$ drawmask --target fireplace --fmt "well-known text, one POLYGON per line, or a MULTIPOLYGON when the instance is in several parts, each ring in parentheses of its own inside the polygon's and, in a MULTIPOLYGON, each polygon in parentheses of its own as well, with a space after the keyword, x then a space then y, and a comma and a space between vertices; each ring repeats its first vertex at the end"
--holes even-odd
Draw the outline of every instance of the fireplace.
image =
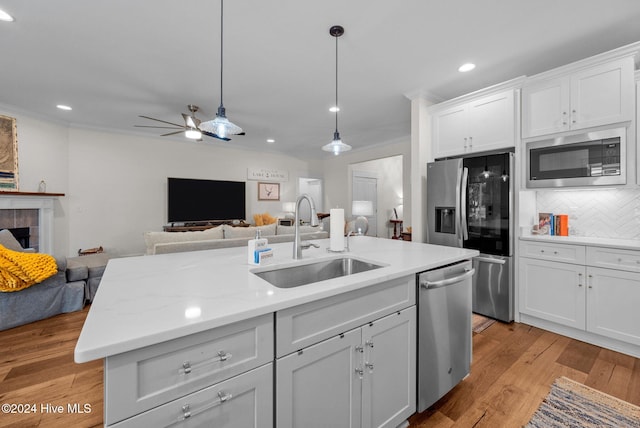
POLYGON ((0 192, 0 229, 17 229, 28 228, 28 243, 27 247, 34 248, 37 252, 53 254, 53 247, 54 203, 58 196, 63 196, 63 194, 34 194, 15 192, 0 192))

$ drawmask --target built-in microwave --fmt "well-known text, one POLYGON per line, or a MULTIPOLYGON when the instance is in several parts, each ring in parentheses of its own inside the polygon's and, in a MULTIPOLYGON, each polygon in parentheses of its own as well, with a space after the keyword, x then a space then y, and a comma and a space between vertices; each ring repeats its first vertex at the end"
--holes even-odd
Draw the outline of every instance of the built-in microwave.
POLYGON ((626 128, 617 128, 567 136, 526 143, 526 188, 533 188, 584 186, 626 184, 626 128))

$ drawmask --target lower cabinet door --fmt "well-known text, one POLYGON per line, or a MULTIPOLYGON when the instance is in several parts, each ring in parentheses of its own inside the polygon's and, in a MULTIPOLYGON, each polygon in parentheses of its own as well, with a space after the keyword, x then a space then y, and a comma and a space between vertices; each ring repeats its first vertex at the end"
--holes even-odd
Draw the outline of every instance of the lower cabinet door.
POLYGON ((640 312, 637 307, 640 300, 640 273, 629 272, 617 270, 587 267, 587 330, 591 332, 640 346, 640 312))
POLYGON ((361 427, 361 393, 362 383, 360 346, 361 340, 361 329, 357 328, 276 360, 276 427, 281 428, 312 428, 317 427, 352 428, 361 427))
POLYGON ((364 366, 365 370, 363 388, 362 427, 385 427, 394 428, 398 426, 416 411, 416 308, 414 306, 393 314, 362 327, 362 332, 364 348, 364 366))
POLYGON ((520 296, 520 312, 557 323, 584 330, 586 326, 585 277, 585 266, 521 257, 520 261, 519 278, 521 291, 520 296))
POLYGON ((163 405, 110 426, 119 428, 128 427, 172 427, 193 428, 200 427, 235 428, 239 427, 268 428, 273 427, 273 362, 260 367, 163 405))

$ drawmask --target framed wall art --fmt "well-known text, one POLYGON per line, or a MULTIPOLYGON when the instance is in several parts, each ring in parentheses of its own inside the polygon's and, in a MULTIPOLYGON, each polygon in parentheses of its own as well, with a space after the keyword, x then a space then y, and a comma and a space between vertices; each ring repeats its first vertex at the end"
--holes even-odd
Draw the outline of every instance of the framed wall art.
POLYGON ((258 182, 258 200, 263 200, 280 201, 280 183, 274 183, 258 182))
POLYGON ((16 119, 11 117, 0 115, 0 191, 18 190, 18 167, 17 144, 17 136, 16 119))

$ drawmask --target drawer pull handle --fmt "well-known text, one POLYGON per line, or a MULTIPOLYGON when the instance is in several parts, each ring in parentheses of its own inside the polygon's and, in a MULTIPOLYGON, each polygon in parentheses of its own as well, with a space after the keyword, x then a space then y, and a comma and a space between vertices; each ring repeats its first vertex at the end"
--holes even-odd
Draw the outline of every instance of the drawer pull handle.
POLYGON ((219 400, 210 404, 210 405, 204 407, 200 409, 196 410, 192 412, 189 404, 182 406, 183 418, 180 420, 185 420, 193 416, 195 416, 206 411, 226 402, 233 398, 233 395, 230 393, 224 393, 223 391, 219 391, 217 395, 218 395, 219 400))
POLYGON ((192 372, 192 370, 196 369, 203 366, 216 362, 222 362, 226 361, 232 357, 232 354, 224 351, 219 351, 217 354, 217 359, 206 360, 201 362, 192 364, 190 361, 183 362, 182 367, 179 371, 183 374, 188 374, 192 372))
POLYGON ((190 406, 191 405, 187 404, 183 406, 182 407, 183 415, 183 419, 187 419, 191 417, 190 406))

